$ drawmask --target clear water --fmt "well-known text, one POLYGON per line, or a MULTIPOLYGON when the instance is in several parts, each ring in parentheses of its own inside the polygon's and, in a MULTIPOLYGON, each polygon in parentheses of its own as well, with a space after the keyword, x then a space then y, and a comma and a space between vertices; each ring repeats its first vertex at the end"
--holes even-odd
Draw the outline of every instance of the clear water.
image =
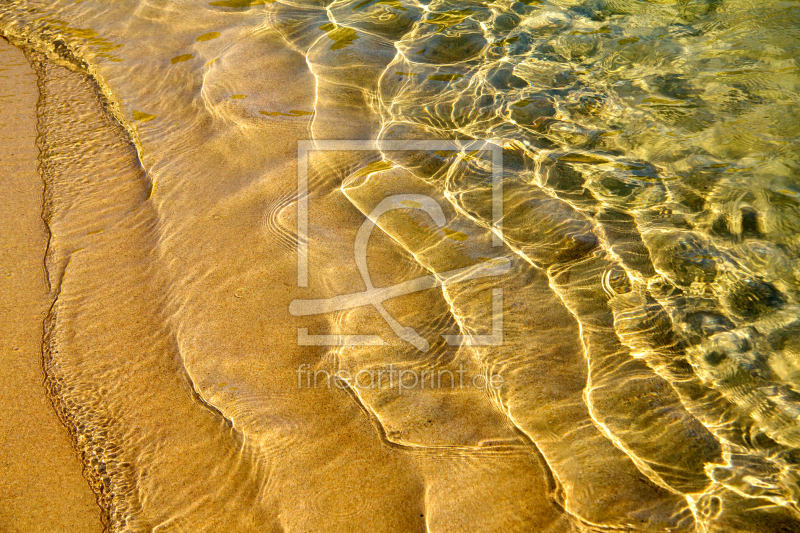
POLYGON ((40 145, 51 240, 48 268, 56 302, 48 326, 46 365, 53 398, 74 434, 113 531, 799 531, 800 414, 800 193, 798 141, 800 10, 796 1, 696 0, 590 0, 415 3, 402 0, 332 2, 192 1, 5 1, 0 9, 0 32, 29 51, 40 73, 40 145), (362 222, 384 198, 402 194, 433 198, 447 219, 434 225, 415 199, 379 219, 366 258, 376 288, 486 263, 507 265, 503 276, 461 279, 384 301, 386 312, 425 341, 426 351, 399 335, 369 306, 310 316, 288 312, 296 300, 323 299, 365 290, 352 247, 362 222), (300 366, 329 372, 432 368, 502 376, 502 387, 487 388, 303 387, 300 366), (308 287, 298 287, 297 141, 318 142, 308 159, 308 287), (442 335, 482 335, 492 328, 492 295, 502 288, 502 342, 484 346, 448 344, 442 335), (326 336, 368 333, 387 339, 386 345, 309 346, 298 342, 298 328, 326 336), (502 147, 502 217, 493 208, 492 146, 502 147), (451 149, 399 151, 388 141, 460 141, 451 149), (375 141, 373 149, 331 148, 330 140, 375 141))

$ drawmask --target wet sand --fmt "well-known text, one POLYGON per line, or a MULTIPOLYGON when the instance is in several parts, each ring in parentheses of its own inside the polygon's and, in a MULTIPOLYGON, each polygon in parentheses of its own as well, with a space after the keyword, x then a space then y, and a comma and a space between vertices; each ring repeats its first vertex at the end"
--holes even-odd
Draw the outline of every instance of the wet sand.
MULTIPOLYGON (((313 369, 329 367, 328 348, 298 346, 287 307, 300 291, 278 290, 296 280, 295 258, 264 224, 263 206, 282 203, 297 174, 291 159, 298 141, 307 135, 307 121, 269 124, 271 136, 258 136, 264 148, 253 151, 270 171, 254 191, 239 191, 218 179, 226 172, 183 174, 184 181, 160 180, 157 189, 151 184, 157 172, 145 174, 125 130, 110 117, 90 80, 75 72, 45 61, 38 63, 42 95, 39 110, 44 173, 48 186, 48 225, 53 234, 48 272, 58 297, 49 326, 47 369, 52 385, 61 393, 59 407, 72 431, 79 434, 95 491, 100 495, 112 531, 364 531, 504 531, 509 523, 537 531, 571 531, 570 521, 553 504, 545 466, 527 449, 495 454, 450 448, 409 450, 387 444, 365 408, 339 387, 298 387, 297 368, 307 361, 313 369), (217 195, 223 199, 209 212, 208 200, 217 195), (474 499, 483 502, 478 513, 470 509, 474 499)), ((388 240, 375 239, 369 258, 391 277, 406 272, 411 262, 388 240)), ((208 143, 192 157, 206 162, 200 168, 213 169, 215 155, 241 140, 238 131, 208 143)), ((354 209, 318 210, 318 230, 353 226, 354 209)), ((344 198, 334 187, 326 203, 342 206, 344 198)), ((344 247, 350 234, 343 232, 332 244, 344 247)), ((438 435, 447 442, 462 423, 438 435)), ((354 265, 339 270, 353 279, 354 265)), ((312 256, 312 265, 321 265, 320 256, 312 256)))
MULTIPOLYGON (((0 14, 1 29, 50 59, 32 55, 39 78, 38 127, 46 222, 53 236, 46 262, 54 306, 45 323, 45 371, 60 414, 75 439, 110 531, 220 532, 543 531, 744 532, 797 530, 797 420, 790 418, 794 373, 799 293, 788 255, 769 243, 798 247, 780 228, 800 228, 792 186, 764 178, 748 196, 731 171, 730 148, 699 154, 693 128, 708 129, 709 151, 726 145, 694 104, 704 79, 682 76, 688 59, 700 73, 704 56, 677 51, 670 76, 646 63, 651 51, 630 46, 629 28, 653 27, 639 19, 611 23, 612 35, 582 12, 518 3, 505 13, 478 4, 462 11, 413 4, 321 8, 312 2, 216 2, 179 9, 130 0, 109 4, 93 0, 62 6, 26 0, 0 14), (425 156, 320 150, 300 160, 297 144, 311 140, 430 140, 466 136, 503 142, 503 246, 489 245, 496 235, 489 165, 476 154, 435 151, 425 156), (503 376, 503 387, 489 392, 441 387, 398 392, 393 386, 302 386, 310 372, 452 369, 462 365, 503 376), (372 278, 379 288, 495 261, 512 265, 501 280, 463 280, 389 299, 382 317, 377 306, 347 306, 317 315, 291 312, 293 304, 355 299, 372 278), (415 200, 381 218, 362 259, 355 247, 368 216, 386 200, 411 193, 442 208, 447 225, 435 224, 415 200), (296 192, 302 161, 308 163, 308 287, 299 279, 301 206, 296 192), (613 134, 641 127, 682 138, 684 154, 659 154, 656 144, 613 134), (614 57, 643 70, 614 70, 611 85, 574 70, 574 59, 598 68, 614 57), (494 334, 494 314, 502 318, 502 344, 447 344, 445 336, 494 334), (323 340, 365 333, 387 341, 379 346, 309 344, 303 334, 323 340), (767 281, 751 275, 767 252, 777 274, 767 281), (405 341, 416 331, 429 351, 405 341), (740 212, 734 193, 754 206, 740 212), (462 24, 443 37, 442 22, 462 24), (731 215, 712 223, 703 212, 731 215), (649 98, 632 89, 644 79, 649 98), (685 174, 702 163, 708 175, 685 174), (505 295, 495 314, 495 289, 505 295)), ((705 94, 710 109, 727 110, 732 101, 705 94)), ((698 51, 716 38, 697 27, 698 51)))
POLYGON ((44 262, 47 233, 41 217, 42 182, 37 172, 36 124, 35 109, 38 96, 35 73, 20 50, 0 39, 0 111, 4 125, 0 131, 0 167, 3 171, 0 192, 0 344, 4 361, 0 392, 0 528, 4 532, 34 532, 101 531, 100 510, 81 471, 82 465, 66 428, 62 425, 45 393, 42 354, 43 323, 50 305, 44 262))

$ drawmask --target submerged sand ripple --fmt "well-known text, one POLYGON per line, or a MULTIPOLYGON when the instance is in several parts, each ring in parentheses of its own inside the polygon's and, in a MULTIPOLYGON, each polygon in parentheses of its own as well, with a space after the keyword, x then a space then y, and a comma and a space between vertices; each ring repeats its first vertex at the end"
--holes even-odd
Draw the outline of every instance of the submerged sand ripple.
MULTIPOLYGON (((46 261, 56 303, 46 327, 48 382, 54 401, 76 437, 113 531, 789 531, 797 527, 797 289, 796 268, 798 213, 789 153, 781 143, 793 131, 768 96, 788 91, 795 74, 767 75, 774 65, 787 65, 788 48, 774 47, 766 59, 730 56, 731 65, 747 62, 764 76, 701 84, 687 74, 716 59, 714 43, 741 38, 721 30, 744 16, 741 3, 694 2, 691 9, 637 2, 478 4, 239 2, 199 4, 120 2, 110 7, 88 0, 68 7, 15 1, 0 14, 2 31, 35 51, 40 81, 39 126, 51 243, 46 261), (365 290, 365 278, 353 252, 366 216, 394 195, 423 195, 442 208, 443 224, 415 200, 380 216, 364 257, 375 288, 501 261, 510 268, 501 278, 456 279, 374 305, 309 316, 290 313, 294 301, 328 299, 365 290), (494 219, 491 150, 326 150, 298 162, 298 140, 490 139, 503 149, 503 217, 494 219), (380 380, 369 387, 303 385, 316 372, 378 372, 390 365, 398 371, 501 376, 497 388, 408 387, 380 380), (308 171, 308 287, 297 287, 297 164, 308 171), (330 337, 357 333, 379 336, 385 345, 302 346, 300 330, 330 337), (729 135, 714 113, 763 133, 729 135), (487 335, 502 323, 502 343, 448 343, 487 335), (644 28, 661 26, 673 37, 650 40, 644 28), (400 337, 380 311, 410 330, 400 337), (769 127, 752 117, 769 111, 769 127)), ((776 8, 776 23, 750 26, 769 39, 792 17, 776 8)))

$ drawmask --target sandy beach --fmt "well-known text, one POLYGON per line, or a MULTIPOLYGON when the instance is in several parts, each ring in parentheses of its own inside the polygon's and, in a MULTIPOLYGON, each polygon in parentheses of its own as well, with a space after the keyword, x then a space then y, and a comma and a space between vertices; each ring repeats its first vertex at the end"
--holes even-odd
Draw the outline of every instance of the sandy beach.
POLYGON ((797 54, 786 34, 799 27, 796 12, 770 0, 771 17, 755 20, 748 0, 551 0, 515 2, 261 0, 70 2, 10 0, 0 8, 0 31, 21 49, 0 42, 0 161, 4 186, 0 194, 0 321, 6 369, 0 388, 0 530, 141 533, 595 533, 609 530, 648 533, 751 533, 795 531, 799 528, 800 355, 800 189, 796 181, 797 54))
POLYGON ((82 475, 83 465, 73 445, 73 438, 58 418, 46 393, 42 363, 43 324, 51 303, 44 267, 44 258, 48 235, 41 217, 43 184, 37 171, 38 157, 35 109, 38 97, 37 76, 21 51, 0 39, 0 109, 4 126, 0 132, 0 166, 3 170, 0 204, 0 338, 4 366, 0 386, 0 447, 3 451, 0 463, 0 529, 10 532, 101 531, 100 509, 86 479, 82 475))

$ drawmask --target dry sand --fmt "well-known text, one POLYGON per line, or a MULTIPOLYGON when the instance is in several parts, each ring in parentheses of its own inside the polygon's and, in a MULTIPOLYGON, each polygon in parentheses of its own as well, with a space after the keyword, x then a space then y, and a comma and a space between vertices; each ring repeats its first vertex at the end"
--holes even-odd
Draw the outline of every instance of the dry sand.
POLYGON ((41 356, 43 321, 50 305, 43 258, 47 240, 46 228, 41 218, 42 182, 37 172, 36 122, 35 109, 38 96, 36 75, 20 50, 0 39, 0 107, 4 124, 0 132, 0 165, 2 180, 0 195, 0 346, 4 361, 0 393, 0 530, 4 532, 84 532, 101 531, 100 512, 94 496, 81 472, 82 467, 67 430, 60 422, 45 393, 41 356))

